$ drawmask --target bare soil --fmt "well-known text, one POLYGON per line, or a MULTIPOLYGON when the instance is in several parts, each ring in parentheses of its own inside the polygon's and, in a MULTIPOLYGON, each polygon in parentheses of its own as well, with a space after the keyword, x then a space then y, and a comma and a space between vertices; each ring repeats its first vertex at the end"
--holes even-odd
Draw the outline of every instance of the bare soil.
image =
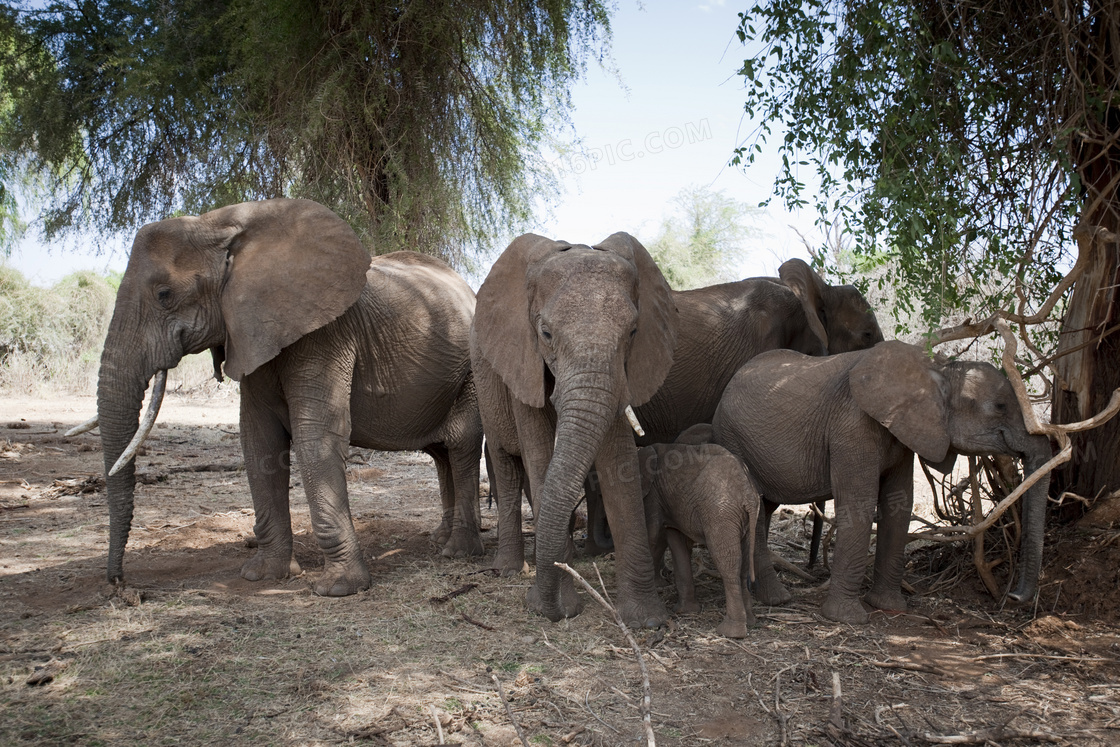
MULTIPOLYGON (((204 400, 170 394, 140 461, 135 520, 125 560, 127 588, 109 589, 104 577, 108 522, 98 436, 62 434, 95 411, 92 397, 0 400, 0 744, 335 744, 612 745, 644 743, 641 672, 634 651, 607 611, 589 599, 581 616, 554 625, 526 611, 524 597, 530 578, 496 578, 483 558, 455 562, 441 557, 428 536, 440 520, 435 468, 424 454, 353 451, 349 467, 351 509, 375 579, 372 590, 340 600, 315 597, 308 584, 321 564, 298 479, 293 477, 292 509, 303 576, 276 583, 248 583, 238 573, 251 552, 253 510, 239 454, 236 393, 223 388, 204 400)), ((784 574, 796 597, 788 608, 755 608, 761 624, 742 642, 713 636, 723 610, 722 587, 703 551, 697 552, 701 614, 676 616, 668 629, 635 632, 649 677, 652 731, 663 745, 1120 744, 1120 541, 1120 510, 1050 531, 1042 593, 1030 609, 1004 609, 981 589, 966 548, 912 548, 907 581, 917 590, 905 614, 874 613, 868 627, 839 626, 818 616, 825 570, 815 569, 812 581, 784 574)), ((776 546, 794 563, 804 565, 808 522, 799 510, 779 516, 776 546)), ((614 589, 610 556, 574 563, 584 577, 614 589)), ((493 555, 495 513, 483 497, 484 539, 493 555)))

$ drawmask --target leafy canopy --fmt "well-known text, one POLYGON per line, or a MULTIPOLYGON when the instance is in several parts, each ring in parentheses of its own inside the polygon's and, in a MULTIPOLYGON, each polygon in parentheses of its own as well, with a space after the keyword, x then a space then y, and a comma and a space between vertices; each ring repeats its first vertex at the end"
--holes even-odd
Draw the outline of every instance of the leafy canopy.
POLYGON ((766 141, 777 138, 783 161, 774 192, 790 209, 812 205, 823 227, 842 226, 855 253, 885 268, 878 281, 896 286, 902 313, 920 308, 927 326, 934 327, 954 312, 987 313, 1016 306, 1013 280, 1020 277, 1028 309, 1047 295, 1069 263, 1070 234, 1084 199, 1085 144, 1116 136, 1107 119, 1118 87, 1115 76, 1095 76, 1088 42, 1106 13, 1097 2, 1067 4, 1016 0, 763 0, 740 15, 739 36, 749 52, 740 71, 746 85, 746 114, 763 123, 753 138, 738 150, 734 162, 746 166, 754 162, 766 141))
POLYGON ((196 213, 239 200, 282 196, 314 198, 338 211, 380 252, 403 248, 420 249, 460 261, 486 238, 528 218, 532 200, 552 190, 551 175, 536 153, 566 122, 569 85, 582 73, 588 55, 604 53, 610 31, 607 7, 597 0, 490 0, 386 2, 355 0, 54 0, 37 9, 22 9, 15 3, 0 4, 0 154, 0 182, 10 189, 11 163, 45 181, 44 231, 49 238, 76 227, 132 232, 139 223, 181 211, 196 213))

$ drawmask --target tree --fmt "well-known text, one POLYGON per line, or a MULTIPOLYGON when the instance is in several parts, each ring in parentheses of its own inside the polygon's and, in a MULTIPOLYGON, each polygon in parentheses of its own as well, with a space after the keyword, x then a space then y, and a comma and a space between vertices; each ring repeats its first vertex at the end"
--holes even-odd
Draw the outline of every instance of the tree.
POLYGON ((492 0, 384 2, 353 0, 56 0, 35 11, 0 4, 0 67, 11 108, 0 98, 0 152, 15 155, 24 171, 38 175, 48 186, 43 218, 48 238, 78 227, 131 232, 140 222, 180 211, 197 212, 243 199, 289 196, 317 199, 343 215, 378 252, 411 247, 461 262, 492 235, 528 218, 532 200, 554 187, 538 148, 566 122, 569 85, 582 74, 588 54, 603 54, 610 33, 608 11, 599 0, 492 0))
MULTIPOLYGON (((1115 0, 1024 2, 1020 0, 808 0, 764 0, 740 16, 739 35, 750 51, 740 71, 746 84, 746 112, 763 123, 756 137, 737 152, 736 163, 751 164, 765 140, 781 128, 782 167, 774 192, 790 206, 805 206, 810 199, 805 168, 821 183, 815 206, 822 224, 838 222, 851 234, 854 251, 887 267, 883 282, 893 283, 905 308, 919 307, 934 341, 992 332, 997 317, 1016 324, 1028 358, 1021 364, 1039 372, 1049 362, 1052 422, 1069 424, 1101 410, 1120 381, 1120 299, 1116 296, 1120 221, 1120 4, 1115 0), (1052 315, 1062 313, 1060 335, 1029 324, 1052 315), (985 321, 933 333, 955 314, 985 321)), ((1091 498, 1120 488, 1120 419, 1075 437, 1074 458, 1055 477, 1055 488, 1091 498)))
POLYGON ((747 222, 755 218, 761 211, 741 203, 719 191, 713 191, 706 187, 687 187, 674 198, 675 212, 664 220, 656 237, 648 242, 648 249, 672 288, 682 290, 738 279, 738 268, 746 257, 748 242, 755 234, 747 222))

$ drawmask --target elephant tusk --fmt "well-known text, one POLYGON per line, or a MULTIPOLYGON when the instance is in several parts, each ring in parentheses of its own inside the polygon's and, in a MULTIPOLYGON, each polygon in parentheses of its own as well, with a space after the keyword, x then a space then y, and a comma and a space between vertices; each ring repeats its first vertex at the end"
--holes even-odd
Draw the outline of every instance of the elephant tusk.
POLYGON ((149 434, 153 427, 161 405, 165 390, 167 371, 161 368, 155 375, 150 402, 137 432, 130 443, 109 471, 107 476, 113 476, 127 463, 134 458, 141 444, 149 434))
POLYGON ((630 425, 639 437, 644 437, 645 433, 641 426, 631 405, 627 405, 624 411, 626 417, 630 425))
POLYGON ((65 432, 65 436, 67 437, 79 435, 95 429, 99 426, 99 415, 94 415, 93 417, 65 432))

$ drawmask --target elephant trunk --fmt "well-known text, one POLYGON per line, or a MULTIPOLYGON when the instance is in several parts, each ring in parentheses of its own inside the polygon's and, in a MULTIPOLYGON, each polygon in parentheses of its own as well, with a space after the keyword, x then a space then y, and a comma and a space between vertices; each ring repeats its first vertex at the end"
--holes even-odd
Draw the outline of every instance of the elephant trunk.
MULTIPOLYGON (((127 360, 118 350, 127 349, 114 343, 110 334, 102 356, 98 384, 98 413, 105 471, 107 475, 137 431, 141 406, 149 377, 135 360, 127 360)), ((133 501, 135 482, 135 460, 129 460, 112 475, 106 478, 110 523, 109 551, 107 567, 107 578, 111 583, 123 580, 123 556, 133 516, 133 501)))
MULTIPOLYGON (((1017 588, 1008 595, 1012 601, 1021 602, 1032 599, 1037 591, 1041 569, 1045 519, 1050 475, 1046 475, 1031 487, 1021 499, 1022 533, 1020 543, 1019 578, 1017 588)), ((1043 466, 1052 457, 1049 440, 1044 436, 1031 436, 1022 456, 1024 476, 1029 475, 1043 466)))
POLYGON ((554 562, 568 560, 569 542, 568 528, 570 515, 578 502, 584 479, 594 462, 609 428, 619 416, 617 387, 605 387, 602 382, 611 380, 608 375, 582 372, 564 381, 558 380, 554 398, 558 412, 555 449, 545 476, 543 493, 537 504, 539 511, 536 522, 536 581, 543 615, 554 622, 564 616, 560 606, 560 587, 562 571, 554 566, 554 562))

